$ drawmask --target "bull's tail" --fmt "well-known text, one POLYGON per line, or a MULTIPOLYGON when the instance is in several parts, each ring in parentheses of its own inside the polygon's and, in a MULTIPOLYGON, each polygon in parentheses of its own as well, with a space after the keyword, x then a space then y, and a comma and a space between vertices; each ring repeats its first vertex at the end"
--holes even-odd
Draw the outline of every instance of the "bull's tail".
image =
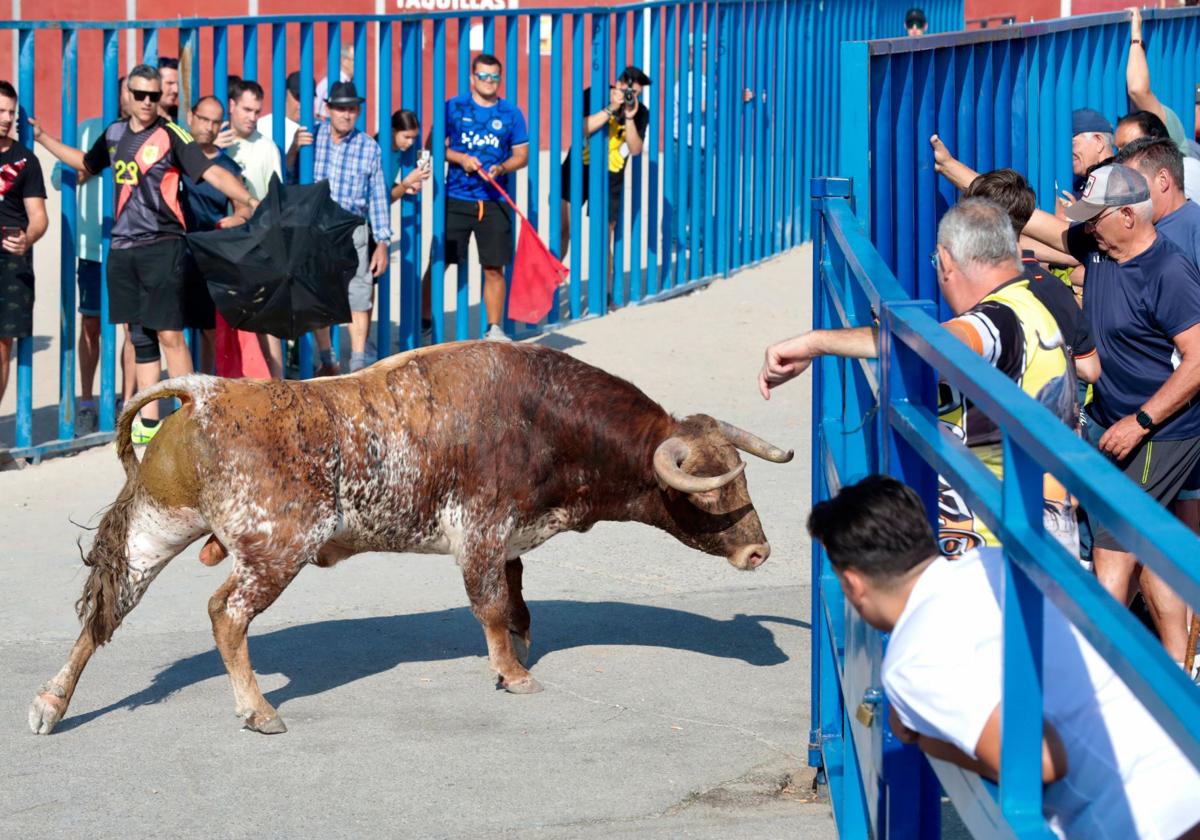
POLYGON ((144 405, 161 398, 176 397, 186 404, 195 401, 198 377, 186 377, 164 381, 136 395, 126 406, 117 423, 117 452, 126 472, 126 481, 114 503, 104 512, 93 543, 82 561, 91 569, 82 594, 76 604, 77 614, 96 645, 104 644, 110 639, 125 614, 134 604, 125 584, 129 568, 128 545, 130 521, 137 508, 142 487, 139 475, 139 462, 133 450, 131 431, 133 420, 144 405))
POLYGON ((139 465, 131 439, 131 427, 138 413, 145 405, 163 398, 179 398, 185 405, 196 400, 196 383, 202 381, 211 381, 206 377, 191 375, 164 381, 136 394, 125 407, 117 422, 116 435, 117 454, 125 470, 128 480, 136 476, 139 465))

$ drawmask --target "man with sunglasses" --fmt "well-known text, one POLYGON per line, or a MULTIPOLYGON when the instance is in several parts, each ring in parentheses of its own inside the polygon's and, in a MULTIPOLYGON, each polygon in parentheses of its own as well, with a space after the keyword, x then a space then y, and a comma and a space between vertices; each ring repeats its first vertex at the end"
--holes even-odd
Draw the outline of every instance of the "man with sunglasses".
MULTIPOLYGON (((65 145, 30 120, 35 139, 66 165, 94 176, 111 166, 115 184, 115 203, 107 277, 110 322, 138 325, 149 341, 135 342, 138 390, 151 386, 161 377, 156 344, 160 346, 170 375, 176 376, 192 372, 191 358, 183 337, 187 300, 184 235, 186 228, 180 184, 182 174, 211 184, 234 203, 239 220, 248 218, 256 204, 240 180, 222 167, 214 166, 186 130, 156 112, 162 97, 162 80, 156 67, 138 64, 127 77, 129 116, 111 124, 87 153, 65 145)), ((139 442, 148 442, 158 427, 157 421, 138 419, 134 430, 139 442)))
MULTIPOLYGON (((1034 212, 1024 232, 1052 247, 1067 251, 1087 269, 1083 307, 1099 352, 1103 371, 1085 415, 1085 436, 1122 469, 1131 480, 1165 506, 1173 503, 1200 459, 1200 345, 1200 272, 1188 256, 1154 227, 1155 207, 1146 178, 1136 169, 1119 163, 1096 168, 1089 176, 1080 200, 1065 210, 1072 226, 1043 212, 1034 212)), ((1093 521, 1093 563, 1098 580, 1121 602, 1128 604, 1135 593, 1135 574, 1167 653, 1182 664, 1187 641, 1186 605, 1162 580, 1138 563, 1099 521, 1093 521)))
MULTIPOLYGON (((513 190, 508 175, 528 165, 529 141, 525 118, 515 103, 498 96, 503 71, 499 59, 483 53, 472 60, 471 94, 457 96, 445 102, 447 179, 446 183, 445 264, 450 265, 465 262, 471 236, 475 236, 484 275, 483 299, 488 325, 486 337, 493 340, 509 340, 502 328, 506 290, 504 270, 514 257, 512 215, 496 190, 476 173, 483 168, 511 195, 513 190)), ((423 334, 427 342, 431 333, 430 273, 427 268, 424 284, 423 334)))

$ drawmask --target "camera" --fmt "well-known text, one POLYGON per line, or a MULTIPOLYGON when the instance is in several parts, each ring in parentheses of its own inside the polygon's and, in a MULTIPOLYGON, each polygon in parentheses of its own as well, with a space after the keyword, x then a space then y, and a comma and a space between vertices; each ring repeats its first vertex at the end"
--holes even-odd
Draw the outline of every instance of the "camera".
POLYGON ((624 101, 627 106, 635 104, 637 100, 637 93, 632 89, 627 88, 622 91, 623 93, 624 101))

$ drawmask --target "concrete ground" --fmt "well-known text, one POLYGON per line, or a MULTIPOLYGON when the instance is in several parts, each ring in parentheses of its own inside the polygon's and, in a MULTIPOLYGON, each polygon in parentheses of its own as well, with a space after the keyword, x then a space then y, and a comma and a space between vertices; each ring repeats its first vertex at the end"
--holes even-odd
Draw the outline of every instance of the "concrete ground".
POLYGON ((803 528, 809 495, 808 388, 800 383, 763 402, 753 382, 765 343, 806 326, 811 261, 806 247, 689 296, 572 326, 541 340, 631 380, 675 413, 709 412, 798 451, 788 466, 747 459, 751 492, 774 550, 765 567, 746 574, 641 525, 602 524, 589 533, 561 535, 526 557, 525 593, 533 615, 533 671, 547 691, 516 697, 493 689, 481 630, 469 612, 460 576, 450 558, 365 554, 331 570, 307 569, 251 628, 250 653, 263 688, 290 728, 272 738, 240 730, 223 667, 213 647, 205 603, 227 572, 199 564, 195 546, 167 567, 109 645, 93 657, 65 720, 51 737, 30 734, 25 711, 39 685, 58 670, 79 628, 71 608, 85 577, 74 543, 121 486, 122 471, 108 446, 0 476, 1 561, 7 573, 0 604, 0 837, 124 837, 714 838, 835 837, 828 804, 814 799, 804 767, 809 720, 809 555, 803 528))

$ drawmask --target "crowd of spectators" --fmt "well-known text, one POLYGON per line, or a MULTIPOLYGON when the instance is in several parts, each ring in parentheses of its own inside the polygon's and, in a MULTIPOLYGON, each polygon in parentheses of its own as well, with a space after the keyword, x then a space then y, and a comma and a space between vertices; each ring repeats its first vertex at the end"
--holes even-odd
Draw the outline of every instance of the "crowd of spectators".
MULTIPOLYGON (((524 114, 515 102, 501 97, 503 66, 497 57, 482 53, 472 58, 469 90, 446 101, 446 172, 433 173, 429 133, 423 143, 417 114, 400 109, 374 138, 356 128, 365 101, 354 81, 354 47, 342 48, 339 77, 317 80, 313 126, 301 125, 301 73, 286 75, 282 143, 276 144, 274 114, 263 113, 266 96, 258 81, 229 76, 227 99, 192 91, 192 106, 180 108, 179 60, 168 56, 136 67, 119 80, 120 114, 111 126, 94 116, 78 126, 78 149, 65 146, 30 118, 34 139, 59 159, 51 178, 56 189, 71 177, 78 188, 77 265, 80 323, 78 349, 81 393, 76 422, 77 435, 95 431, 98 417, 95 382, 99 356, 103 246, 101 172, 112 167, 115 201, 107 279, 110 321, 123 326, 121 400, 163 376, 187 373, 194 367, 184 331, 195 330, 197 368, 207 373, 283 376, 296 361, 284 358, 284 343, 276 336, 231 331, 219 316, 183 234, 241 224, 266 195, 273 179, 298 184, 300 150, 312 146, 314 181, 328 181, 332 200, 365 221, 352 236, 359 264, 347 290, 350 373, 370 363, 375 356, 368 338, 375 307, 374 284, 387 265, 393 240, 391 203, 420 194, 431 177, 443 177, 447 198, 444 245, 445 265, 463 264, 473 237, 480 257, 487 339, 504 340, 505 274, 514 257, 513 213, 496 188, 516 194, 510 176, 528 164, 529 142, 524 114), (240 345, 239 366, 222 366, 223 349, 231 339, 240 345), (383 172, 381 142, 391 142, 395 171, 383 172), (240 362, 254 356, 262 366, 240 362)), ((7 385, 12 339, 32 333, 33 282, 30 248, 46 229, 43 177, 35 155, 10 136, 18 107, 16 92, 6 83, 0 89, 0 182, 9 200, 0 203, 0 397, 7 385)), ((639 68, 629 67, 610 86, 610 105, 588 120, 588 134, 607 127, 611 231, 621 206, 625 161, 641 152, 650 112, 638 99, 650 80, 639 68)), ((315 331, 318 377, 342 373, 329 328, 315 331)), ((146 406, 134 424, 134 443, 148 443, 158 427, 157 404, 146 406)), ((421 341, 433 341, 429 269, 424 281, 421 341)))
MULTIPOLYGON (((1072 113, 1073 185, 1045 199, 1057 212, 1042 211, 1023 176, 1010 168, 979 174, 957 159, 936 134, 930 140, 934 168, 962 191, 962 197, 940 220, 932 261, 942 297, 955 314, 943 327, 1024 391, 1107 457, 1132 481, 1129 492, 1144 492, 1200 531, 1200 208, 1189 196, 1200 160, 1177 115, 1153 96, 1137 12, 1133 14, 1127 77, 1129 112, 1114 123, 1097 110, 1082 106, 1072 113)), ((873 476, 815 507, 808 528, 824 547, 849 603, 872 625, 891 634, 882 667, 894 735, 941 759, 995 780, 1000 772, 1000 724, 1004 658, 1000 542, 960 489, 940 479, 936 536, 914 491, 891 479, 873 476)), ((1047 601, 1042 641, 1045 671, 1043 769, 1045 813, 1057 835, 1070 837, 1200 837, 1200 775, 1086 640, 1047 601)), ((1122 604, 1144 603, 1144 616, 1171 658, 1198 680, 1188 605, 1118 540, 1111 521, 1085 509, 1049 474, 1043 485, 1043 526, 1122 604)), ((769 346, 758 380, 762 396, 805 371, 819 355, 870 358, 879 352, 878 327, 811 331, 769 346)), ((938 391, 939 424, 1002 480, 1004 464, 1000 432, 986 414, 945 381, 938 391)))

